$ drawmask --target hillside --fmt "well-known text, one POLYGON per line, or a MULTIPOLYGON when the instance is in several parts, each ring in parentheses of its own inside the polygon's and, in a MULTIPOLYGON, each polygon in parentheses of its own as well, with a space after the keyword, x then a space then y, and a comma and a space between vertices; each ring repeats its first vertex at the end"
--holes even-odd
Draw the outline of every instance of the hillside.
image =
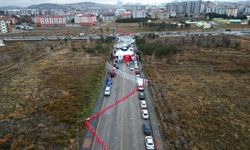
POLYGON ((72 10, 79 9, 84 9, 99 8, 103 9, 108 8, 114 8, 114 5, 104 4, 95 3, 89 2, 82 2, 78 3, 63 4, 59 4, 45 3, 36 5, 32 5, 26 8, 33 9, 62 9, 72 10))

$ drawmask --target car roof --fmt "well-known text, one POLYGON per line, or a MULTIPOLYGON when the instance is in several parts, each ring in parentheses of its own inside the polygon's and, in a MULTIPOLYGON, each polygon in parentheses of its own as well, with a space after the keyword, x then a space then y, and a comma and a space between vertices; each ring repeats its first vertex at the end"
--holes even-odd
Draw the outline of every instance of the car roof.
POLYGON ((153 143, 153 139, 149 138, 147 139, 148 143, 153 143))
POLYGON ((141 101, 142 104, 146 104, 146 101, 142 100, 141 101))
POLYGON ((110 87, 108 86, 106 86, 106 90, 110 90, 110 87))

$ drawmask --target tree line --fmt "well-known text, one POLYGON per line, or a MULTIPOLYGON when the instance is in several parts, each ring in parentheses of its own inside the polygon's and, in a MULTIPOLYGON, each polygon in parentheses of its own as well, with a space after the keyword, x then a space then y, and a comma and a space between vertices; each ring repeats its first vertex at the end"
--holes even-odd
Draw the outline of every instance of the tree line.
POLYGON ((136 43, 138 47, 138 48, 143 54, 148 55, 153 55, 157 58, 163 58, 164 56, 177 54, 177 53, 181 51, 182 50, 177 47, 177 46, 172 44, 170 45, 154 42, 155 43, 147 43, 145 39, 146 38, 136 38, 136 43))
POLYGON ((240 15, 236 17, 232 16, 229 16, 225 14, 210 13, 208 13, 204 16, 209 17, 210 20, 214 19, 212 18, 216 18, 231 19, 237 19, 246 20, 247 18, 247 16, 245 15, 240 15))

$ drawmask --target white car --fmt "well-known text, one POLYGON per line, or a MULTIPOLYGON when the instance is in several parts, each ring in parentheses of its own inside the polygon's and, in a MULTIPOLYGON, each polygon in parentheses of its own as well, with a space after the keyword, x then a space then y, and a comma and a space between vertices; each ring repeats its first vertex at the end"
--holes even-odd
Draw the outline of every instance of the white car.
POLYGON ((140 103, 142 109, 146 109, 147 108, 147 104, 145 100, 141 100, 140 103))
POLYGON ((153 138, 152 136, 146 136, 145 139, 145 145, 147 150, 154 150, 155 148, 153 138))
POLYGON ((140 74, 136 74, 136 77, 140 77, 140 74))
POLYGON ((140 68, 139 67, 138 64, 135 64, 134 67, 136 69, 140 68))
POLYGON ((111 92, 111 87, 107 86, 106 86, 104 94, 106 96, 110 96, 111 92))
POLYGON ((147 109, 142 109, 142 118, 144 119, 148 119, 149 118, 149 114, 147 109))
POLYGON ((134 70, 134 66, 132 65, 130 65, 130 69, 131 71, 134 70))

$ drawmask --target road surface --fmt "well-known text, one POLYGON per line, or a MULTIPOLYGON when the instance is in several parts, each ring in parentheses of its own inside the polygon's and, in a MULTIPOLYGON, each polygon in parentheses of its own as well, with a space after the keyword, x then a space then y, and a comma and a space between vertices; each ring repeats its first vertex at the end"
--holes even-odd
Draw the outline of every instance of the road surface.
MULTIPOLYGON (((223 31, 209 31, 205 32, 195 31, 190 31, 189 33, 185 31, 172 32, 145 32, 137 33, 134 35, 141 36, 145 36, 146 34, 153 33, 160 36, 161 37, 169 37, 188 36, 198 36, 202 35, 207 36, 209 35, 214 36, 222 34, 229 35, 234 35, 246 37, 247 35, 249 38, 250 34, 250 30, 248 29, 240 31, 241 30, 232 30, 231 32, 223 31)), ((66 36, 58 36, 54 35, 46 36, 26 36, 4 35, 0 35, 1 36, 0 39, 4 40, 5 41, 32 41, 51 40, 64 40, 66 36)), ((74 36, 68 35, 70 36, 67 37, 69 37, 73 40, 85 40, 92 39, 96 40, 101 39, 101 36, 97 35, 76 36, 74 36)), ((104 35, 107 37, 110 35, 104 35)))
MULTIPOLYGON (((98 135, 103 139, 108 146, 110 150, 145 150, 143 127, 142 129, 143 122, 149 122, 150 120, 143 120, 141 116, 140 100, 138 98, 138 92, 130 97, 124 102, 120 103, 120 104, 104 114, 99 119, 96 130, 98 135)), ((119 76, 113 77, 113 83, 112 87, 111 96, 104 98, 103 108, 113 103, 117 100, 126 95, 134 89, 136 88, 136 83, 126 79, 119 76)), ((161 139, 159 135, 159 128, 152 127, 154 133, 158 133, 155 138, 158 144, 161 143, 161 139)), ((121 70, 134 75, 134 72, 129 70, 129 69, 125 64, 121 64, 120 67, 121 70)), ((102 150, 101 146, 94 141, 91 150, 102 150)), ((164 150, 161 144, 157 147, 161 147, 159 149, 164 150)), ((157 122, 151 120, 153 123, 157 122)), ((153 116, 153 114, 149 114, 153 116)))

